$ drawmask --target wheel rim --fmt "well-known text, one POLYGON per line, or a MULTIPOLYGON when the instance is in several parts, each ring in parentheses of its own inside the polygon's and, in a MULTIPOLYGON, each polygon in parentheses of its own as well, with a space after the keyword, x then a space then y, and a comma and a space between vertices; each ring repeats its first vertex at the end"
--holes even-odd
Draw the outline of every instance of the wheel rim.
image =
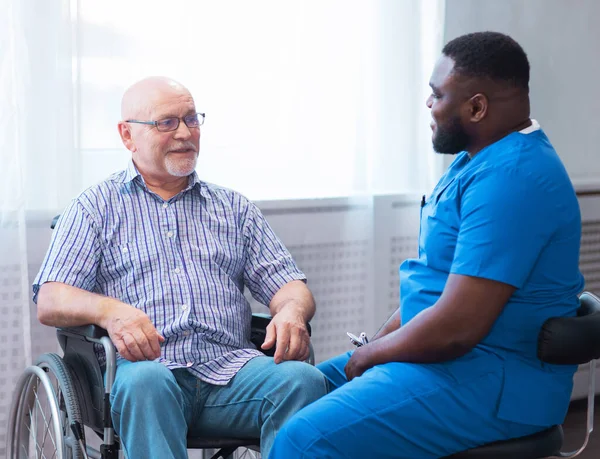
MULTIPOLYGON (((65 457, 69 458, 73 455, 73 451, 77 445, 77 441, 73 433, 70 428, 71 421, 69 418, 66 406, 65 396, 60 386, 57 375, 50 371, 47 374, 54 390, 56 398, 61 429, 61 434, 63 439, 65 451, 65 457)), ((41 362, 37 365, 45 370, 51 369, 46 362, 41 362)))
POLYGON ((25 378, 19 403, 15 436, 14 457, 20 458, 59 459, 64 459, 63 426, 67 426, 59 409, 58 400, 52 379, 39 367, 34 366, 26 368, 25 374, 29 376, 25 378))

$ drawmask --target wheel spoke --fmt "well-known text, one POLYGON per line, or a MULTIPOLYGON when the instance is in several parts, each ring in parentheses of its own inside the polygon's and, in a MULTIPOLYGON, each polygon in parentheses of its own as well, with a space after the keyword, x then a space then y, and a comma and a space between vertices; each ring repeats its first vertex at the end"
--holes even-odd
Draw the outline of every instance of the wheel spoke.
MULTIPOLYGON (((42 448, 45 443, 46 437, 50 430, 50 426, 52 419, 52 413, 50 413, 50 418, 46 419, 43 408, 39 400, 38 395, 36 390, 35 395, 36 402, 40 410, 39 410, 44 420, 45 428, 43 437, 42 442, 42 448)), ((55 451, 56 449, 56 444, 51 433, 49 437, 53 444, 55 451)), ((48 396, 47 404, 51 403, 48 396)))
MULTIPOLYGON (((33 429, 28 429, 32 435, 30 440, 32 440, 35 448, 35 455, 36 459, 39 458, 38 451, 43 455, 43 442, 41 446, 38 443, 38 420, 39 418, 37 414, 39 410, 36 410, 34 415, 30 413, 30 418, 32 419, 32 423, 33 429)), ((37 389, 36 387, 34 394, 37 400, 37 389)))
MULTIPOLYGON (((37 452, 39 448, 37 441, 37 426, 38 424, 37 419, 37 415, 32 413, 31 409, 30 407, 29 412, 30 422, 31 428, 26 425, 27 429, 32 436, 28 439, 29 445, 27 446, 31 446, 31 440, 33 440, 34 445, 35 449, 36 459, 38 456, 37 452)), ((25 445, 22 445, 25 450, 25 445)))
POLYGON ((238 459, 247 459, 245 458, 254 459, 258 459, 261 457, 259 453, 249 448, 244 448, 242 453, 238 452, 240 451, 238 448, 237 454, 238 459))
MULTIPOLYGON (((35 447, 36 458, 39 456, 37 455, 38 445, 36 439, 35 433, 32 433, 32 431, 30 427, 26 425, 27 429, 31 435, 30 436, 27 440, 29 444, 28 446, 31 446, 31 442, 33 439, 33 443, 35 447)), ((21 444, 22 449, 23 449, 27 456, 28 457, 30 457, 30 454, 28 452, 28 447, 26 448, 25 444, 21 444)), ((33 428, 34 432, 35 432, 35 427, 33 428)))

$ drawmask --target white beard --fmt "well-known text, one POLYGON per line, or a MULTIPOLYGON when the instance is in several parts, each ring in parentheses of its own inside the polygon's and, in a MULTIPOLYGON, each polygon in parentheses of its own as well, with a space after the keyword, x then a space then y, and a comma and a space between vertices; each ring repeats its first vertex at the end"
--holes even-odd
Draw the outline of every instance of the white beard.
POLYGON ((184 177, 189 175, 194 172, 197 162, 197 156, 193 158, 177 159, 167 156, 165 163, 166 168, 170 175, 178 177, 184 177))

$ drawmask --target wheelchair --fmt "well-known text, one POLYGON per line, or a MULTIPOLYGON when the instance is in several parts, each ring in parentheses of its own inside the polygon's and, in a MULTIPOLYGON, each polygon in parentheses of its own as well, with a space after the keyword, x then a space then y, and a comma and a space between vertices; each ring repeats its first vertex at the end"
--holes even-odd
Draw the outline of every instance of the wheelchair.
MULTIPOLYGON (((9 459, 28 458, 85 459, 89 458, 114 459, 119 457, 120 443, 112 425, 109 397, 116 373, 116 350, 105 330, 95 325, 57 329, 58 341, 64 353, 62 358, 54 353, 47 353, 40 356, 35 364, 26 368, 17 384, 9 418, 7 451, 9 459), (87 444, 85 426, 103 441, 98 450, 87 444), (103 365, 98 361, 95 345, 104 349, 106 361, 103 365)), ((202 449, 206 458, 208 450, 218 450, 210 459, 230 458, 238 448, 247 448, 248 452, 260 452, 260 442, 259 438, 227 438, 187 437, 188 449, 202 449)), ((259 350, 266 335, 266 328, 272 318, 265 314, 252 314, 251 340, 259 350)), ((314 352, 311 344, 308 363, 314 364, 314 352)), ((275 353, 273 348, 262 352, 271 356, 275 353)))

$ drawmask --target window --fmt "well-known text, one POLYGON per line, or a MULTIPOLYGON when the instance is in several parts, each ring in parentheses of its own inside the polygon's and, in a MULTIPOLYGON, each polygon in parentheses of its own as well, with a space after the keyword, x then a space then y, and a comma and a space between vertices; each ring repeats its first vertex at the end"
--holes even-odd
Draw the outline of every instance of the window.
POLYGON ((124 166, 130 155, 120 142, 116 127, 120 113, 120 97, 131 83, 150 75, 167 75, 185 84, 194 95, 198 111, 207 112, 202 134, 198 173, 202 179, 239 190, 254 200, 345 196, 374 192, 393 192, 413 190, 429 178, 418 166, 428 167, 428 122, 421 119, 427 92, 428 73, 438 52, 424 53, 422 22, 430 21, 435 9, 422 21, 421 2, 313 0, 299 2, 268 0, 258 2, 181 0, 169 3, 162 1, 79 0, 76 15, 78 21, 77 50, 78 127, 83 187, 100 180, 124 166))

